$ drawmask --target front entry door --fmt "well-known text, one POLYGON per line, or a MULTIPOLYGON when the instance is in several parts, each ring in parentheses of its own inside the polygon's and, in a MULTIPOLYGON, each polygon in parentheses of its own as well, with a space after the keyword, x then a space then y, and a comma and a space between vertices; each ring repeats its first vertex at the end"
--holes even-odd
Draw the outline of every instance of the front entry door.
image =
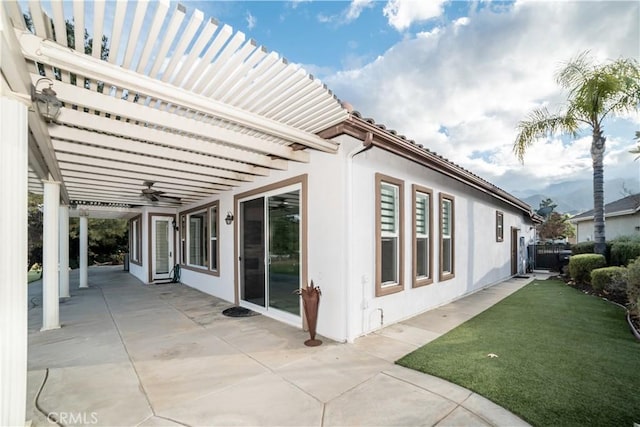
POLYGON ((299 187, 294 186, 249 199, 241 200, 239 204, 240 220, 240 260, 240 296, 244 306, 261 311, 270 311, 277 317, 299 323, 300 309, 300 297, 294 292, 300 288, 301 280, 300 268, 301 260, 301 226, 300 191, 299 187))
POLYGON ((174 263, 173 250, 174 245, 173 238, 172 217, 167 217, 153 216, 152 219, 151 241, 152 251, 151 257, 152 269, 152 274, 151 281, 169 278, 174 263))

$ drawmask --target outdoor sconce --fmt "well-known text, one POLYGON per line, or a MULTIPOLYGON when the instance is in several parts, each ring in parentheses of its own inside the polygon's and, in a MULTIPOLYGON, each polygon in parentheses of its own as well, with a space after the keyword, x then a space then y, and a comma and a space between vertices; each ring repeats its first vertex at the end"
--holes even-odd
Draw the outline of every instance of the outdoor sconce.
POLYGON ((60 108, 62 107, 62 102, 58 100, 56 92, 52 89, 53 81, 48 78, 40 78, 35 85, 31 85, 31 100, 36 102, 36 107, 39 113, 44 119, 47 122, 54 122, 60 112, 60 108), (48 82, 49 86, 44 88, 39 92, 37 88, 42 81, 48 82))
POLYGON ((227 225, 231 225, 232 221, 233 223, 234 218, 233 214, 229 211, 226 216, 225 221, 227 225))
POLYGON ((172 225, 175 231, 178 232, 179 230, 179 228, 176 222, 175 217, 172 221, 172 225))

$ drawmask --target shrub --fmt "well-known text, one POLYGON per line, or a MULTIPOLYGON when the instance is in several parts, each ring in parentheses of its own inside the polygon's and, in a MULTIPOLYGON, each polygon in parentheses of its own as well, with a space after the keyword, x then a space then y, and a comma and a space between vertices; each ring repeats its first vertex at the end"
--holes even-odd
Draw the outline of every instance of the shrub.
POLYGON ((598 268, 591 271, 591 282, 593 289, 602 291, 613 299, 621 302, 626 301, 627 287, 627 268, 614 266, 612 267, 598 268))
POLYGON ((640 316, 640 258, 638 258, 630 263, 628 268, 627 281, 627 298, 629 302, 630 306, 629 308, 631 312, 637 316, 640 316))
POLYGON ((594 253, 594 242, 592 241, 588 241, 586 242, 582 242, 574 244, 571 249, 572 251, 572 255, 582 254, 587 253, 591 254, 594 253))
MULTIPOLYGON (((572 248, 572 255, 583 254, 594 254, 594 241, 588 241, 586 242, 582 242, 572 245, 571 250, 572 248)), ((613 242, 610 241, 606 242, 605 254, 604 254, 607 264, 610 265, 611 263, 611 251, 613 242)))
POLYGON ((572 279, 578 283, 585 283, 590 284, 591 276, 591 271, 597 268, 601 268, 606 266, 606 261, 604 256, 599 254, 579 254, 571 257, 569 263, 569 272, 572 279))
POLYGON ((625 240, 615 240, 612 242, 611 253, 611 259, 609 265, 625 266, 632 260, 640 256, 640 240, 629 239, 625 240))

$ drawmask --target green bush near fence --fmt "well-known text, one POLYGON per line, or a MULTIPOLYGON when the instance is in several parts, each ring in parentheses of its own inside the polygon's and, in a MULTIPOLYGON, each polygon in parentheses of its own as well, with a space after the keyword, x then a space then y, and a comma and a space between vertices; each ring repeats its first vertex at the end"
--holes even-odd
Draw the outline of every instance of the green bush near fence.
POLYGON ((591 284, 594 289, 603 292, 609 298, 622 301, 626 300, 627 288, 627 268, 616 266, 610 267, 598 268, 591 271, 591 284))
POLYGON ((577 283, 590 284, 591 282, 591 274, 592 270, 605 267, 606 265, 606 261, 604 256, 599 254, 579 254, 571 257, 569 263, 569 272, 572 279, 577 283))

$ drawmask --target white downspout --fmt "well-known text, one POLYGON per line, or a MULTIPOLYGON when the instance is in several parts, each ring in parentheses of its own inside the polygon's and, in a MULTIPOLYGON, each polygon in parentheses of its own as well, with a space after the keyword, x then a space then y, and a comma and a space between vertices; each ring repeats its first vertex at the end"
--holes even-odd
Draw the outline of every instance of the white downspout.
POLYGON ((353 160, 355 156, 371 148, 373 139, 373 134, 368 131, 362 146, 358 146, 348 153, 346 160, 346 210, 346 234, 347 238, 346 251, 345 286, 346 327, 345 328, 346 341, 350 343, 354 341, 351 330, 351 307, 352 299, 350 282, 352 278, 353 250, 353 179, 353 160))

